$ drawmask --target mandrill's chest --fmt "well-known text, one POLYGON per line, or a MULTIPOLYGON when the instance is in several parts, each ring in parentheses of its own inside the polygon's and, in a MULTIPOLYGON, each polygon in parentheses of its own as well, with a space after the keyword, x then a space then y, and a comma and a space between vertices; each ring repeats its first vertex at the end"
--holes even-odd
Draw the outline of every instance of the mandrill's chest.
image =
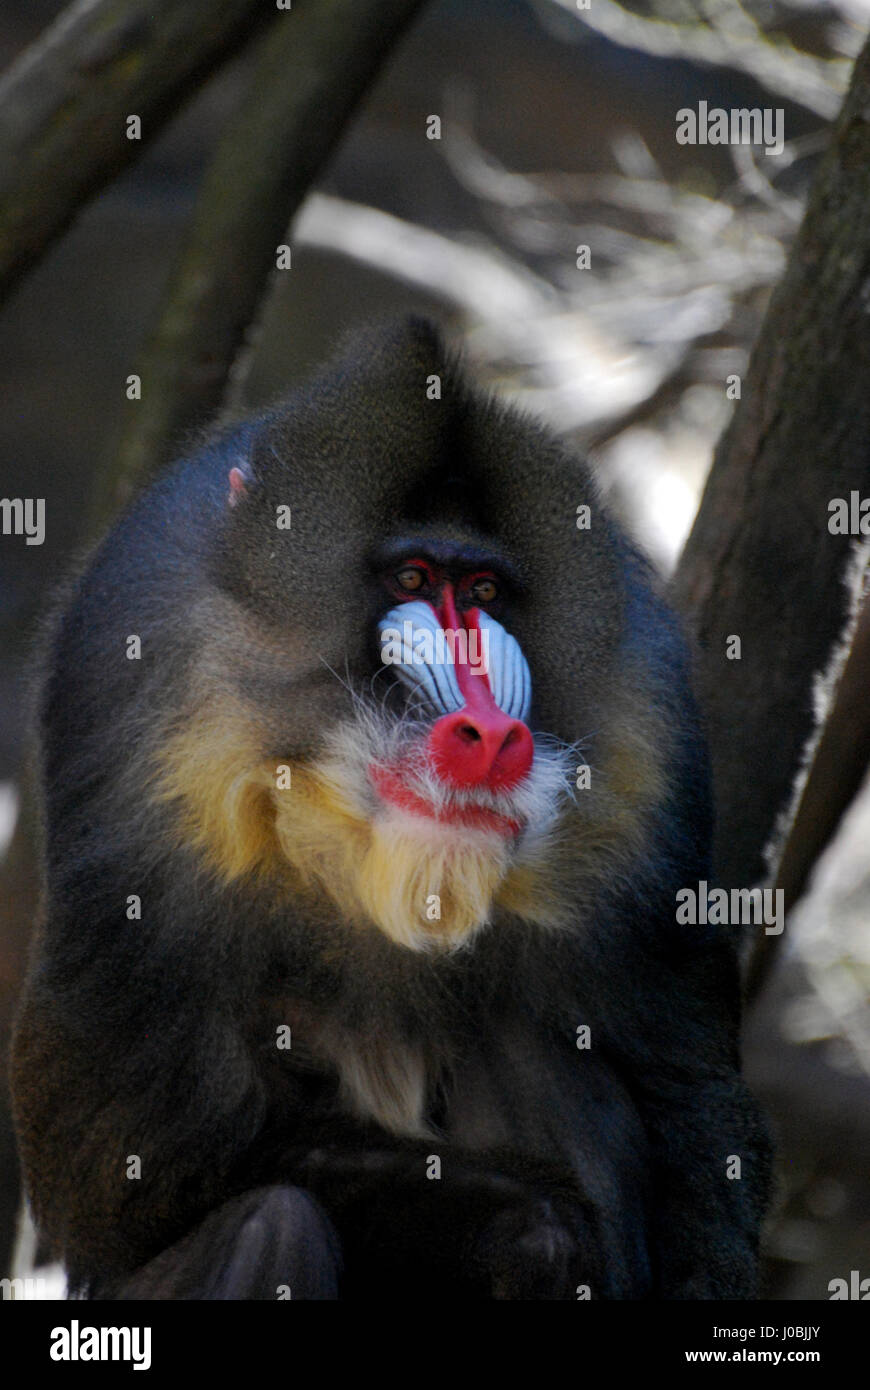
POLYGON ((268 1029, 277 1042, 270 1067, 270 1084, 279 1096, 283 1085, 297 1089, 308 1081, 312 1106, 324 1117, 337 1114, 376 1124, 394 1135, 419 1138, 445 1136, 471 1150, 503 1146, 551 1154, 565 1146, 564 1091, 575 1065, 570 1038, 554 1052, 551 1035, 528 1014, 502 1014, 495 1029, 491 1017, 452 1026, 446 1017, 428 1028, 412 1028, 389 1009, 351 1021, 353 1011, 289 997, 270 1010, 273 1019, 280 1015, 284 1022, 268 1029))
POLYGON ((260 1035, 274 1040, 274 1054, 266 1058, 268 1082, 274 1100, 288 1087, 298 1098, 300 1087, 307 1089, 311 1105, 325 1117, 337 1114, 375 1123, 394 1135, 422 1137, 433 1133, 432 1118, 439 1124, 443 1107, 443 1085, 449 1069, 447 1049, 415 1027, 414 1036, 385 1007, 374 1016, 338 1005, 327 1007, 294 996, 270 1001, 265 1028, 257 1028, 260 1035))

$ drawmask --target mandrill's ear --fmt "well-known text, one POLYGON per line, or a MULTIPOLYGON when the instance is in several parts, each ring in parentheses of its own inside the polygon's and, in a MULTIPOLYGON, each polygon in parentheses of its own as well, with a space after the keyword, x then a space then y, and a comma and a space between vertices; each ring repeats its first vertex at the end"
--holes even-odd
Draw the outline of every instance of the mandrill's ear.
POLYGON ((253 481, 253 475, 249 463, 246 459, 240 466, 236 465, 230 468, 228 476, 229 491, 227 497, 228 506, 234 509, 246 495, 253 481))

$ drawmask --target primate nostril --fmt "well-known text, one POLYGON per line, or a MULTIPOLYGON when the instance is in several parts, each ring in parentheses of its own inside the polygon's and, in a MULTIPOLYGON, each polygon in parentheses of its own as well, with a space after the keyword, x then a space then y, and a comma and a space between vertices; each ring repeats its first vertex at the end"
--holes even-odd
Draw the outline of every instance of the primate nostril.
POLYGON ((468 742, 472 743, 481 741, 481 736, 479 732, 473 725, 465 724, 460 727, 457 731, 460 736, 468 742))

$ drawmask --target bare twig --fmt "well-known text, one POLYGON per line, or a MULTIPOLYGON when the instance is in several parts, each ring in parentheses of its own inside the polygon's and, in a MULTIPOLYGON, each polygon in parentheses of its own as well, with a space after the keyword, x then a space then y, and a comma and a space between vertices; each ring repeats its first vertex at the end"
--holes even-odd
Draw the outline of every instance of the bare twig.
POLYGON ((850 65, 844 59, 822 60, 795 49, 784 37, 771 42, 745 11, 741 11, 744 24, 678 24, 659 18, 647 18, 622 7, 616 0, 593 0, 588 8, 578 9, 575 0, 553 0, 558 5, 586 25, 615 43, 656 57, 683 59, 715 68, 741 71, 754 78, 766 91, 829 120, 839 109, 850 65))

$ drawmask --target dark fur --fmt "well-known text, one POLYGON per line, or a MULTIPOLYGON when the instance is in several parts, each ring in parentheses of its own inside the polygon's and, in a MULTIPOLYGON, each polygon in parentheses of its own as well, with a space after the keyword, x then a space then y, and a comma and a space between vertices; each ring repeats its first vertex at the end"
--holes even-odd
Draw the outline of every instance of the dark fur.
MULTIPOLYGON (((738 975, 728 930, 677 927, 674 892, 705 877, 710 829, 706 755, 691 701, 683 641, 641 562, 596 503, 591 532, 574 530, 576 504, 595 501, 589 475, 543 428, 471 393, 424 322, 367 338, 287 405, 218 438, 167 473, 110 533, 79 580, 54 635, 42 694, 47 894, 15 1045, 15 1101, 29 1192, 40 1227, 68 1264, 73 1289, 103 1297, 271 1298, 284 1282, 302 1297, 571 1298, 582 1281, 599 1297, 741 1298, 755 1293, 757 1235, 767 1187, 767 1139, 738 1073, 738 975), (626 688, 649 717, 667 786, 632 864, 620 866, 567 933, 547 933, 505 916, 454 956, 421 956, 343 922, 316 893, 280 903, 253 879, 222 887, 172 835, 168 811, 145 794, 150 755, 169 729, 197 654, 213 648, 215 679, 258 699, 266 745, 278 761, 315 752, 323 728, 347 713, 349 697, 323 663, 362 686, 379 665, 371 628, 385 601, 372 563, 383 542, 421 526, 459 548, 485 543, 510 557, 517 580, 500 619, 521 642, 533 674, 533 727, 568 742, 588 738, 593 768, 626 688), (287 996, 338 1018, 361 1043, 385 1028, 440 1057, 429 1112, 444 1138, 405 1141, 337 1112, 335 1077, 273 1047, 287 996), (244 457, 254 470, 246 505, 227 508, 227 474, 244 457), (227 634, 220 593, 249 626, 250 644, 227 634), (293 529, 282 541, 269 520, 277 501, 293 505, 293 529), (434 370, 443 376, 443 400, 426 401, 423 381, 434 370), (142 922, 126 920, 126 896, 142 895, 142 922), (743 1179, 725 1180, 726 1155, 742 1156, 743 1179), (142 661, 124 658, 128 633, 142 637, 142 661), (592 1051, 575 1048, 575 1029, 592 1025, 592 1051), (129 1153, 143 1158, 142 1180, 125 1179, 129 1153), (442 1180, 425 1179, 428 1154, 441 1156, 442 1180)), ((577 850, 578 903, 586 869, 577 850)))

